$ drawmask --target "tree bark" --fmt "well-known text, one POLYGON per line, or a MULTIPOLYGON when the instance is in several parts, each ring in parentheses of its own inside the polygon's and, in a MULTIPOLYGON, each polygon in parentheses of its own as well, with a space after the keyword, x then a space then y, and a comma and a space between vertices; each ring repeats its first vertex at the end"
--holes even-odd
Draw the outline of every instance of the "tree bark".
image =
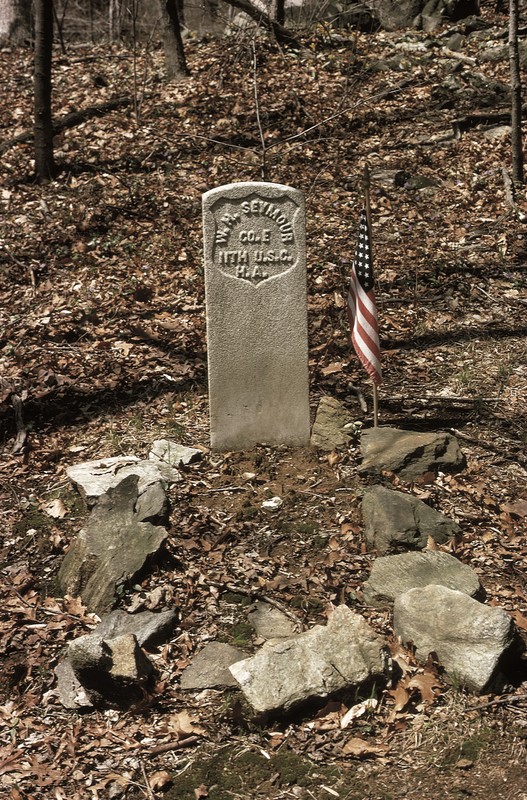
POLYGON ((519 6, 518 0, 509 0, 509 56, 512 100, 511 109, 511 118, 512 128, 511 132, 512 150, 512 176, 514 184, 522 184, 524 169, 522 130, 522 93, 518 44, 518 28, 519 6))
POLYGON ((57 172, 54 160, 53 147, 53 129, 51 107, 52 84, 51 79, 53 35, 53 0, 35 0, 35 42, 34 65, 34 139, 35 171, 38 182, 53 179, 57 172))
POLYGON ((290 31, 277 21, 272 19, 263 11, 257 8, 248 0, 225 0, 230 5, 245 13, 265 29, 272 33, 276 39, 280 44, 298 47, 299 43, 296 37, 290 31))
POLYGON ((0 0, 0 44, 21 44, 30 40, 30 22, 31 0, 0 0))
POLYGON ((178 4, 177 0, 159 0, 159 6, 162 22, 166 72, 169 80, 176 79, 189 75, 189 70, 187 66, 181 32, 178 4))

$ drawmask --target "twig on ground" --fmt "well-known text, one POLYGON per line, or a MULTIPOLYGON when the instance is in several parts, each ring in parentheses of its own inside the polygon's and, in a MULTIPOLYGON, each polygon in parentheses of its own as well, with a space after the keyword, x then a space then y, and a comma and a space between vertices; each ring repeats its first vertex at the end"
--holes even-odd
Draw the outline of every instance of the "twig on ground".
POLYGON ((513 704, 520 702, 527 701, 527 694, 514 695, 512 694, 478 705, 479 706, 474 706, 467 710, 471 711, 476 710, 481 710, 490 707, 498 705, 502 705, 513 704))
POLYGON ((159 745, 153 748, 149 751, 149 755, 151 756, 160 754, 183 748, 197 743, 202 738, 196 735, 192 735, 182 739, 159 745))
POLYGON ((249 598, 262 601, 278 609, 299 626, 300 622, 296 616, 290 612, 288 608, 282 603, 264 594, 258 590, 252 590, 237 586, 235 584, 210 581, 209 584, 217 588, 224 589, 233 593, 249 597, 249 598))
POLYGON ((28 432, 23 419, 23 406, 21 397, 17 394, 12 394, 12 401, 14 412, 17 435, 12 451, 13 454, 25 453, 26 449, 28 432))
POLYGON ((141 770, 144 782, 145 782, 146 796, 149 800, 155 800, 155 796, 150 784, 144 763, 142 760, 140 762, 141 770))

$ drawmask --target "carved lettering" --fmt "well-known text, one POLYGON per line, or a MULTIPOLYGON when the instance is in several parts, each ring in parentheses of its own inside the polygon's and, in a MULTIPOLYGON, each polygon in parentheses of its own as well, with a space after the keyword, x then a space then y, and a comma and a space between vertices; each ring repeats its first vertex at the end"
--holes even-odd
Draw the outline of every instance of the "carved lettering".
POLYGON ((297 262, 298 256, 294 224, 298 207, 295 202, 287 198, 265 199, 255 194, 245 199, 219 200, 212 208, 214 223, 214 237, 213 258, 219 269, 225 274, 238 279, 249 282, 256 286, 261 282, 290 270, 297 262))

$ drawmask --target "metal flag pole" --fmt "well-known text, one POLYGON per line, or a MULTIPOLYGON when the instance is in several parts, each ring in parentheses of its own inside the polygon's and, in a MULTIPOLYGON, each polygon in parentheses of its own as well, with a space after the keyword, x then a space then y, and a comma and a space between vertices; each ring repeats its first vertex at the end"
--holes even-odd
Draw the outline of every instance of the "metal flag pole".
MULTIPOLYGON (((370 251, 372 264, 373 266, 372 239, 371 211, 370 192, 370 169, 367 161, 364 166, 363 176, 363 180, 365 207, 370 245, 370 251)), ((373 390, 373 423, 374 427, 378 427, 378 388, 376 382, 372 380, 373 390)))

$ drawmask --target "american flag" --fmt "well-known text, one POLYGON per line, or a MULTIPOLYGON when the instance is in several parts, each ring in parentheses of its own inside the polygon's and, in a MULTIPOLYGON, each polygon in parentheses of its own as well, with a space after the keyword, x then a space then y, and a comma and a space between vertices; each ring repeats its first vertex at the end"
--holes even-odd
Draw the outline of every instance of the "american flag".
POLYGON ((356 248, 347 302, 347 311, 351 332, 352 343, 359 359, 375 385, 382 383, 377 315, 377 311, 374 292, 374 280, 369 231, 366 211, 363 208, 360 218, 359 234, 356 248))

